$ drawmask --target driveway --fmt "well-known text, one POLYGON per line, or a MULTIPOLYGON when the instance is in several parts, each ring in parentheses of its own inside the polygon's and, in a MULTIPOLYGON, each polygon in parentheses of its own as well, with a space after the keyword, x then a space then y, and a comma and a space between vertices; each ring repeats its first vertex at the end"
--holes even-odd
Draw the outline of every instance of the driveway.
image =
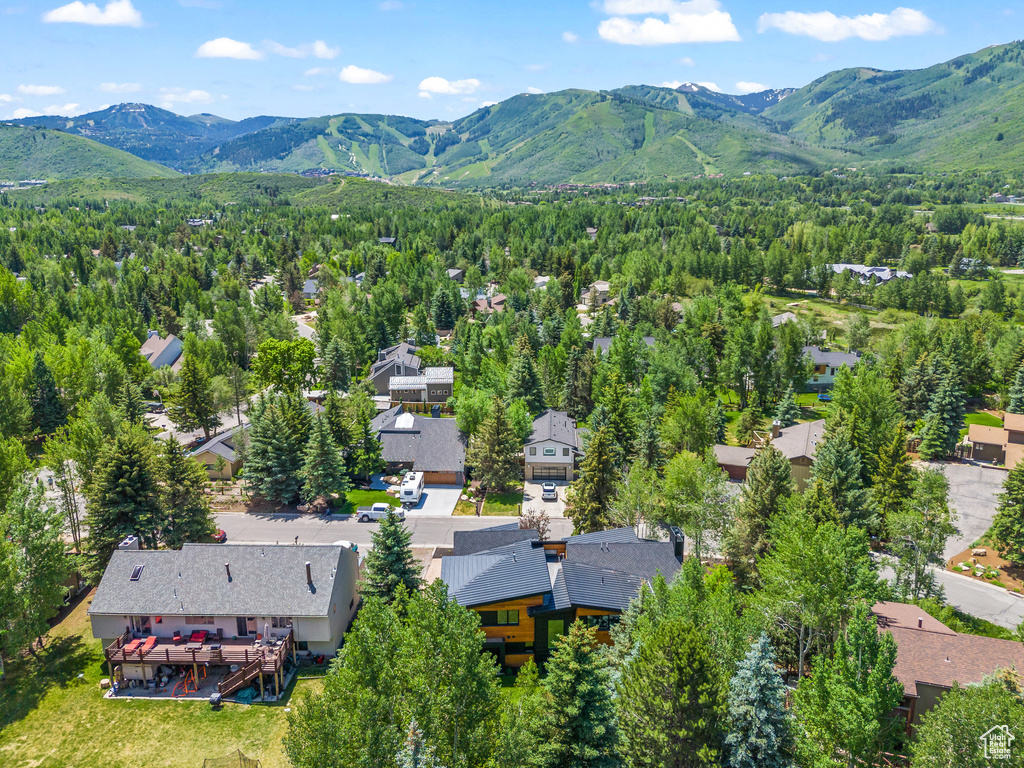
POLYGON ((452 516, 456 505, 463 490, 462 486, 426 486, 417 505, 412 508, 406 508, 406 517, 452 516))
POLYGON ((565 518, 565 493, 569 486, 569 482, 561 481, 555 481, 558 497, 557 501, 546 501, 541 498, 542 490, 540 482, 526 481, 524 485, 524 492, 522 508, 524 511, 532 508, 538 511, 545 511, 550 518, 565 518))
POLYGON ((996 510, 997 498, 1007 474, 1005 470, 974 464, 949 463, 928 465, 934 467, 940 467, 949 481, 949 505, 958 512, 959 518, 956 524, 961 532, 948 540, 944 553, 946 560, 970 546, 987 531, 991 524, 996 510))

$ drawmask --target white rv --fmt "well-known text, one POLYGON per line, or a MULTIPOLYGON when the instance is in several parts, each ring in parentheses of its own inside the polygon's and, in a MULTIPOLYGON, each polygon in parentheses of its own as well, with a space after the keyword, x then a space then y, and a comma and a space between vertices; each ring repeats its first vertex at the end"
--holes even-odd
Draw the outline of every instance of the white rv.
POLYGON ((410 472, 404 477, 400 487, 399 495, 399 499, 403 507, 414 506, 419 502, 423 492, 424 486, 424 474, 421 472, 410 472))

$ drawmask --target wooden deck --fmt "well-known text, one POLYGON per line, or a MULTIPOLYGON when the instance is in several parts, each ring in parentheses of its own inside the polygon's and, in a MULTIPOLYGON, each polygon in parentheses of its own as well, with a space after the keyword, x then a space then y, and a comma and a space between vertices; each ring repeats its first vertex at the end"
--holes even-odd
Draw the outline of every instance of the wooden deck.
POLYGON ((111 665, 123 663, 151 665, 185 665, 224 666, 237 665, 241 668, 247 667, 258 659, 261 663, 260 670, 263 674, 276 674, 281 670, 288 655, 292 654, 294 662, 295 648, 291 632, 267 646, 251 640, 225 640, 209 639, 198 648, 184 642, 176 643, 172 638, 158 638, 156 644, 147 651, 142 651, 142 646, 131 652, 126 652, 126 647, 133 639, 131 632, 127 631, 104 649, 106 661, 111 665))

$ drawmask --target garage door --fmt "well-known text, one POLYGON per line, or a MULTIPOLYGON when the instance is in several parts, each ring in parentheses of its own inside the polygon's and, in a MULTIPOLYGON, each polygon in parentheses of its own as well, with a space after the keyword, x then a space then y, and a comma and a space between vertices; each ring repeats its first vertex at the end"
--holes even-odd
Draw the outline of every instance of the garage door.
POLYGON ((566 467, 533 467, 532 480, 566 480, 566 467))
POLYGON ((424 472, 424 483, 428 485, 458 485, 457 472, 424 472))

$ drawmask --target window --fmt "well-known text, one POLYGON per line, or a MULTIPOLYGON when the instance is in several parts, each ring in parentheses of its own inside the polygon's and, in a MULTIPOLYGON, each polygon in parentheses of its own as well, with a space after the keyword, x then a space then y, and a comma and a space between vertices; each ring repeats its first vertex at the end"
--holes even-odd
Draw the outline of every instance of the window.
POLYGON ((519 642, 505 643, 505 652, 506 656, 511 655, 532 654, 534 650, 534 645, 532 641, 530 642, 519 642))
POLYGON ((134 568, 130 578, 131 581, 138 581, 140 578, 144 568, 144 565, 136 565, 134 568))
POLYGON ((543 450, 544 456, 554 456, 556 452, 555 447, 545 447, 543 450))
POLYGON ((292 628, 292 617, 272 617, 271 622, 271 627, 277 629, 292 628))
POLYGON ((188 625, 213 625, 215 621, 214 617, 208 616, 186 616, 184 619, 184 623, 188 625))
POLYGON ((537 451, 536 447, 530 447, 529 452, 530 456, 535 456, 537 455, 537 451))
POLYGON ((835 376, 836 372, 836 367, 835 369, 834 367, 830 369, 830 375, 835 376))
POLYGON ((563 457, 568 457, 570 454, 570 450, 567 446, 562 449, 562 453, 563 457))
POLYGON ((611 616, 607 615, 597 616, 588 615, 579 617, 587 627, 595 627, 600 631, 609 631, 611 627, 618 624, 621 617, 617 615, 611 616))
POLYGON ((519 622, 519 610, 499 610, 497 611, 480 611, 481 626, 518 626, 519 622))
POLYGON ((436 391, 432 390, 431 390, 430 394, 433 396, 437 394, 436 391))

